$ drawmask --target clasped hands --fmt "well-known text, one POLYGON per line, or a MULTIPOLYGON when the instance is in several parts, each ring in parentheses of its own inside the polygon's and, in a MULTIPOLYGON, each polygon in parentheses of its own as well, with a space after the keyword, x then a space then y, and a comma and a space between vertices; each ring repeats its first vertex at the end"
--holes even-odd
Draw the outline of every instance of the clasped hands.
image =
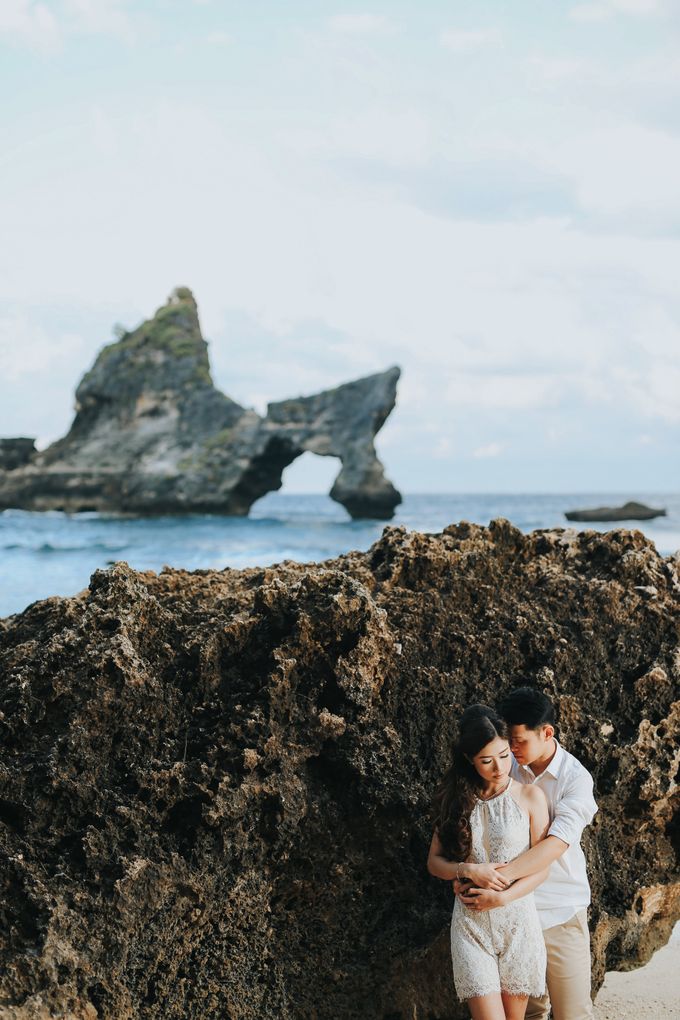
POLYGON ((502 870, 505 864, 465 864, 466 875, 464 880, 454 880, 453 885, 455 895, 460 897, 462 903, 469 909, 477 911, 483 911, 502 906, 504 901, 503 893, 512 883, 503 875, 502 870))

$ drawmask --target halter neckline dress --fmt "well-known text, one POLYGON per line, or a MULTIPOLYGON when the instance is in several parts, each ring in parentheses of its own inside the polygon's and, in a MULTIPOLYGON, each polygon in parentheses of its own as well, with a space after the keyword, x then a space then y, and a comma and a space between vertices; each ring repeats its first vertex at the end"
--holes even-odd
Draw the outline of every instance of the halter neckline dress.
MULTIPOLYGON (((533 895, 529 894, 504 906, 481 912, 470 910, 456 896, 451 923, 451 950, 455 989, 461 1000, 502 991, 511 995, 543 996, 546 991, 546 953, 543 935, 533 895)), ((511 778, 505 789, 488 800, 477 799, 470 815, 472 846, 468 860, 472 863, 511 861, 531 846, 529 817, 510 793, 513 782, 511 778)))

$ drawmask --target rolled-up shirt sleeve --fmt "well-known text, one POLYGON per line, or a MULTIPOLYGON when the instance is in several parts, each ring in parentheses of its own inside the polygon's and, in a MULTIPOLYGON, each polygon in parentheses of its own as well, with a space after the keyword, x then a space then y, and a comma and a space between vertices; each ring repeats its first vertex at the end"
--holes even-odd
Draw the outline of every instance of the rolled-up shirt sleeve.
POLYGON ((578 844, 583 830, 591 822, 598 808, 593 795, 593 780, 588 771, 585 770, 570 778, 566 789, 556 804, 555 815, 547 835, 555 836, 569 845, 578 844))

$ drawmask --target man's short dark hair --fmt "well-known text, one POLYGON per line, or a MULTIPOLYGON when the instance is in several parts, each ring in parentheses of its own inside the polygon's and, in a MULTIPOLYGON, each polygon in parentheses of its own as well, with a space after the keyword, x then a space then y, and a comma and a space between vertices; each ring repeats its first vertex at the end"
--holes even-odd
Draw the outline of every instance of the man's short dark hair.
POLYGON ((536 730, 545 725, 555 725, 555 711, 554 706, 550 699, 538 689, 524 686, 516 689, 501 700, 499 707, 499 712, 508 725, 524 725, 529 729, 536 730))

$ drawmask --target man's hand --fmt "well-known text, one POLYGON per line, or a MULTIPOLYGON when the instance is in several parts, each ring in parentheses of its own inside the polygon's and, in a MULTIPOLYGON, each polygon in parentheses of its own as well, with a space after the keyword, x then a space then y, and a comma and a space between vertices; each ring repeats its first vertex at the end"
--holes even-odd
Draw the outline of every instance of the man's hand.
POLYGON ((466 892, 460 893, 460 900, 468 909, 480 912, 492 909, 503 905, 503 897, 502 893, 497 891, 472 887, 466 892))
POLYGON ((504 864, 474 864, 466 863, 464 866, 464 877, 468 878, 472 881, 473 885, 479 888, 500 891, 508 887, 511 883, 510 879, 505 876, 501 869, 504 864))
POLYGON ((453 890, 455 895, 459 896, 464 893, 467 893, 471 887, 471 883, 469 880, 465 880, 453 879, 453 890))

